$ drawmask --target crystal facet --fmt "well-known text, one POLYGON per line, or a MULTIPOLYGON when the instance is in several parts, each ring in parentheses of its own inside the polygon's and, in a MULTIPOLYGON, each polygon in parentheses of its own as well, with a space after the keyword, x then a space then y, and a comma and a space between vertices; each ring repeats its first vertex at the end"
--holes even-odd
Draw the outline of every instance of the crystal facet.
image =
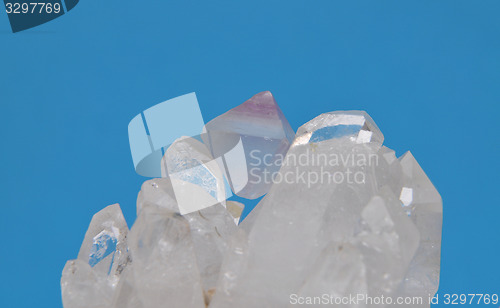
POLYGON ((64 267, 61 279, 62 300, 65 308, 101 308, 110 307, 113 294, 113 289, 107 282, 105 276, 94 271, 88 263, 78 259, 68 261, 64 267))
POLYGON ((261 181, 265 174, 275 174, 280 168, 279 159, 285 155, 294 137, 294 132, 270 92, 266 91, 257 94, 242 104, 219 116, 205 125, 205 132, 202 136, 204 143, 208 145, 214 157, 219 158, 229 180, 233 191, 239 196, 250 199, 255 199, 267 193, 273 181, 261 181))
POLYGON ((159 212, 174 213, 185 219, 190 229, 190 237, 193 245, 201 281, 204 290, 207 292, 214 288, 228 241, 237 228, 234 222, 234 218, 230 213, 222 204, 218 204, 181 216, 177 210, 178 208, 175 198, 179 196, 179 193, 187 193, 184 191, 179 191, 175 197, 169 178, 162 178, 150 180, 144 183, 138 198, 138 213, 147 209, 154 212, 159 212))
MULTIPOLYGON (((240 245, 246 246, 244 256, 227 255, 224 264, 240 263, 228 272, 222 267, 221 280, 217 289, 225 291, 216 294, 213 300, 214 307, 252 307, 261 306, 284 307, 290 303, 290 294, 300 294, 304 296, 319 296, 324 293, 339 297, 355 294, 367 294, 371 296, 396 296, 401 294, 401 286, 415 288, 414 275, 423 269, 425 275, 439 273, 439 249, 424 245, 427 239, 440 238, 440 198, 426 177, 407 155, 398 160, 391 149, 381 146, 384 137, 371 118, 365 112, 334 112, 317 117, 300 128, 271 190, 257 207, 257 211, 246 225, 244 220, 241 227, 248 232, 248 240, 240 245), (433 226, 425 230, 420 228, 413 212, 409 217, 406 209, 418 199, 430 202, 435 216, 422 216, 423 222, 433 226), (279 180, 291 175, 303 174, 303 179, 296 177, 294 183, 279 180), (421 249, 435 257, 427 259, 419 256, 421 249), (427 269, 419 266, 423 260, 428 260, 427 269), (418 270, 407 272, 412 266, 418 270)), ((417 281, 427 280, 418 276, 417 281)), ((408 290, 405 294, 417 294, 408 290)), ((433 294, 435 289, 426 288, 433 294)))
POLYGON ((145 307, 160 307, 166 303, 174 307, 204 307, 203 293, 192 240, 189 225, 185 218, 176 213, 148 207, 142 210, 130 232, 129 243, 133 261, 132 267, 134 278, 134 285, 137 291, 137 295, 145 307))
POLYGON ((113 204, 100 211, 93 217, 80 249, 77 260, 68 261, 64 269, 61 281, 64 307, 108 307, 111 303, 113 295, 123 270, 131 262, 127 245, 127 238, 128 228, 119 205, 113 204), (85 306, 82 298, 93 297, 85 306))
POLYGON ((147 180, 142 184, 141 189, 138 195, 136 204, 137 208, 137 215, 138 217, 143 208, 150 206, 164 209, 170 211, 179 213, 179 207, 178 207, 172 185, 170 179, 166 178, 157 178, 155 179, 147 180))
POLYGON ((297 133, 297 137, 303 137, 296 140, 302 143, 309 142, 319 142, 331 139, 339 139, 345 137, 349 137, 349 139, 358 143, 367 143, 369 142, 382 144, 384 139, 383 135, 371 117, 365 111, 336 111, 325 113, 319 116, 300 127, 297 133))
POLYGON ((225 184, 223 173, 205 145, 201 142, 193 138, 187 137, 182 137, 174 142, 167 150, 162 160, 162 177, 169 176, 180 213, 185 214, 208 207, 221 202, 225 204, 226 197, 225 184))
POLYGON ((202 283, 205 291, 209 291, 215 288, 223 258, 227 248, 227 245, 231 237, 236 232, 237 227, 234 223, 234 218, 220 203, 211 207, 195 212, 184 215, 187 220, 191 229, 191 233, 201 277, 202 283))

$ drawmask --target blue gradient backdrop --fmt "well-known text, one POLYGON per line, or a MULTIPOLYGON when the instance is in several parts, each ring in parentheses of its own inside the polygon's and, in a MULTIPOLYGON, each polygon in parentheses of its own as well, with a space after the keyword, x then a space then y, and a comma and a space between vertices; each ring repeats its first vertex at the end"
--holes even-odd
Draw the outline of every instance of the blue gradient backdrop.
POLYGON ((399 156, 410 149, 440 192, 444 201, 444 220, 440 293, 500 293, 499 165, 500 41, 500 1, 494 1, 205 1, 153 1, 127 2, 82 0, 75 9, 54 21, 24 32, 12 34, 6 13, 0 13, 1 69, 0 73, 1 139, 0 222, 1 245, 0 262, 0 307, 61 307, 59 280, 66 259, 75 258, 92 215, 106 205, 119 202, 130 226, 135 219, 135 200, 143 178, 135 174, 128 144, 127 127, 129 120, 144 109, 169 98, 196 91, 206 121, 239 104, 259 91, 271 90, 294 129, 323 112, 345 109, 364 109, 372 116, 385 135, 386 145, 396 150, 399 156))

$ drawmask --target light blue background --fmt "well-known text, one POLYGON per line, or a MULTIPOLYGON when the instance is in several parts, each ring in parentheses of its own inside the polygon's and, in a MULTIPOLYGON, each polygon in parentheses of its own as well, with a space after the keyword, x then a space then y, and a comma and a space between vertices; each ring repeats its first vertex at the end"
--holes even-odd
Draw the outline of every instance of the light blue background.
POLYGON ((98 1, 84 0, 70 13, 49 23, 23 33, 11 34, 6 13, 0 13, 1 68, 0 81, 1 120, 0 125, 1 152, 0 215, 1 252, 0 257, 0 307, 61 307, 59 279, 65 260, 75 258, 92 215, 107 205, 119 202, 130 225, 135 219, 135 200, 143 179, 134 172, 127 136, 127 124, 136 114, 166 99, 196 91, 205 120, 209 120, 246 100, 258 91, 271 90, 294 129, 323 112, 345 109, 363 109, 369 112, 385 135, 386 145, 396 150, 399 156, 410 149, 443 196, 444 220, 440 293, 500 293, 499 162, 500 46, 500 1, 255 1, 98 1))

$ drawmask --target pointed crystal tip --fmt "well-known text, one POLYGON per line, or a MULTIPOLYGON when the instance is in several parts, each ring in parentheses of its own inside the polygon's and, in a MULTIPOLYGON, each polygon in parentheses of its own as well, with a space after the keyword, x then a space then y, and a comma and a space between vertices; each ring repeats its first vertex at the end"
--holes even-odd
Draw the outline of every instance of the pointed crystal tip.
POLYGON ((351 141, 357 143, 374 143, 382 145, 384 138, 382 133, 373 120, 365 111, 336 111, 334 112, 324 113, 303 125, 298 129, 294 145, 298 145, 308 143, 315 143, 333 139, 342 139, 347 138, 351 141))
POLYGON ((249 199, 255 199, 267 193, 272 185, 271 181, 263 181, 265 174, 274 174, 279 171, 280 159, 286 154, 295 135, 293 130, 270 92, 266 91, 255 95, 240 105, 219 116, 206 124, 202 136, 203 141, 209 148, 214 158, 219 161, 233 192, 238 196, 249 199))

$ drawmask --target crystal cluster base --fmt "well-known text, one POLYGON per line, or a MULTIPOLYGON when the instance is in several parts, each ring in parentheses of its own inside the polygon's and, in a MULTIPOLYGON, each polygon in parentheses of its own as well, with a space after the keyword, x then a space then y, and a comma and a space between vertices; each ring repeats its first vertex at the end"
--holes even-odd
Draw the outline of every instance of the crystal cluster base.
MULTIPOLYGON (((137 200, 137 219, 129 231, 118 204, 108 206, 93 217, 76 260, 68 261, 63 271, 61 284, 64 308, 111 308, 202 307, 291 307, 293 297, 312 298, 327 294, 336 299, 359 294, 375 297, 422 296, 424 303, 412 306, 429 307, 428 298, 437 292, 439 280, 442 212, 442 203, 440 195, 410 152, 397 158, 394 151, 383 145, 384 136, 371 118, 363 111, 339 111, 322 114, 300 127, 295 135, 269 92, 264 92, 207 124, 205 142, 184 137, 175 142, 167 151, 162 161, 165 178, 148 180, 143 184, 137 200), (273 183, 248 182, 237 192, 229 181, 237 182, 220 163, 210 163, 234 145, 229 143, 242 139, 247 163, 250 149, 259 149, 272 160, 273 183), (227 189, 248 199, 266 195, 243 221, 239 221, 244 205, 236 201, 226 201, 227 189), (215 204, 189 213, 182 213, 181 198, 184 203, 198 200, 215 204)), ((247 164, 246 170, 259 178, 268 166, 247 164)), ((357 302, 343 307, 381 307, 385 305, 357 302)))

